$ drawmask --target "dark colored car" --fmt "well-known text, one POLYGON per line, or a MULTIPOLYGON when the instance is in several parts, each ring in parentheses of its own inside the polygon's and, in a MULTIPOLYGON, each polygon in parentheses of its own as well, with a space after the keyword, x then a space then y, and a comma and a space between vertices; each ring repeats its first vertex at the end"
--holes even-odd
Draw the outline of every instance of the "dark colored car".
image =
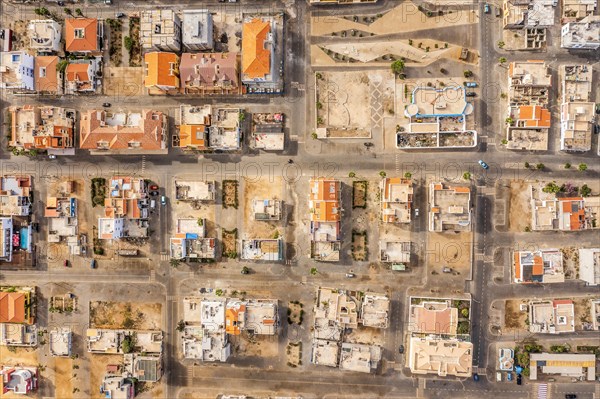
POLYGON ((158 185, 151 185, 150 188, 150 190, 157 190, 159 189, 158 185))
POLYGON ((152 196, 157 196, 159 194, 158 191, 151 191, 150 194, 152 196))
POLYGON ((467 92, 466 95, 466 97, 475 97, 476 95, 476 93, 474 92, 467 92))
POLYGON ((124 13, 120 12, 119 12, 115 14, 116 18, 123 18, 127 16, 124 13))
POLYGON ((64 260, 64 267, 68 267, 69 265, 69 261, 68 260, 64 260))
POLYGON ((565 394, 565 399, 577 399, 577 395, 575 394, 565 394))
POLYGON ((92 259, 90 265, 92 269, 95 269, 97 265, 96 260, 94 259, 92 259))
POLYGON ((57 4, 59 6, 64 6, 65 5, 64 1, 58 1, 57 4))
POLYGON ((522 385, 522 375, 520 374, 517 375, 517 381, 516 379, 517 385, 522 385))
POLYGON ((106 102, 101 105, 106 108, 111 107, 111 103, 106 102))
POLYGON ((473 376, 473 380, 476 382, 480 381, 479 380, 479 375, 476 373, 474 373, 473 376))
POLYGON ((404 345, 400 345, 399 348, 399 353, 402 354, 403 354, 405 350, 404 345))

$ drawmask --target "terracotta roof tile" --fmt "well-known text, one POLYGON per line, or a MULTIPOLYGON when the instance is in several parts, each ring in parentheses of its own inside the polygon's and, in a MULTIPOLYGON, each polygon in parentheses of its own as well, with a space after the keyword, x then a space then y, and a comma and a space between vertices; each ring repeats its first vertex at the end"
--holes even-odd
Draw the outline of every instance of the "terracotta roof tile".
POLYGON ((66 51, 73 52, 94 52, 99 50, 98 45, 98 20, 94 18, 65 18, 66 42, 66 51), (76 30, 81 33, 76 35, 76 30))
POLYGON ((9 293, 5 292, 0 292, 0 323, 24 323, 28 321, 27 318, 25 305, 26 297, 24 293, 13 292, 9 293))
POLYGON ((35 64, 34 73, 36 90, 40 92, 58 93, 58 83, 57 66, 60 58, 56 56, 37 56, 35 59, 35 64), (42 70, 45 75, 40 74, 42 70))
POLYGON ((242 33, 242 73, 252 79, 257 78, 261 78, 270 73, 271 55, 270 51, 265 48, 265 42, 271 29, 269 21, 265 22, 260 19, 256 18, 250 22, 243 24, 242 33))
POLYGON ((151 52, 145 54, 146 71, 146 75, 144 83, 146 87, 162 86, 166 86, 175 88, 179 88, 179 58, 177 54, 168 52, 151 52))

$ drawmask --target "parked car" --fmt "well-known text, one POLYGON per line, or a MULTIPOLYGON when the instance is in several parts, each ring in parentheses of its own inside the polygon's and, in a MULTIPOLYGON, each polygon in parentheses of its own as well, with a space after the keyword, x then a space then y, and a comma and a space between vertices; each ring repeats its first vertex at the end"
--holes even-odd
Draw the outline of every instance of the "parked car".
POLYGON ((452 271, 452 269, 451 268, 446 266, 447 267, 443 267, 442 271, 444 272, 442 273, 451 273, 452 271))
POLYGON ((484 6, 484 12, 487 14, 489 14, 491 10, 489 4, 486 3, 484 6))
POLYGON ((419 208, 416 208, 415 211, 415 217, 418 217, 419 215, 419 208))
POLYGON ((65 4, 65 2, 63 1, 57 1, 57 5, 60 6, 64 6, 65 4))
POLYGON ((158 185, 154 185, 156 184, 152 185, 149 187, 151 191, 152 190, 157 190, 159 189, 158 185))
POLYGON ((56 159, 56 155, 52 154, 51 154, 47 157, 50 159, 56 159))
POLYGON ((150 194, 152 196, 158 196, 159 192, 157 191, 151 191, 150 194))
POLYGON ((484 169, 489 169, 489 165, 485 162, 483 160, 479 160, 478 162, 480 166, 484 169))
POLYGON ((97 265, 96 260, 94 259, 92 259, 90 265, 92 269, 95 269, 97 265))
POLYGON ((163 196, 165 195, 161 196, 161 204, 162 206, 166 206, 167 201, 165 196, 163 196))
POLYGON ((347 273, 345 275, 346 278, 354 278, 355 276, 355 274, 351 272, 347 273))
POLYGON ((474 92, 467 92, 466 95, 466 97, 476 97, 477 94, 474 92))
POLYGON ((111 107, 111 103, 106 102, 101 105, 106 108, 111 107))
POLYGON ((577 395, 575 394, 565 394, 565 399, 577 399, 577 395))
POLYGON ((399 348, 399 353, 402 354, 403 354, 405 350, 404 345, 400 345, 399 348))
POLYGON ((512 373, 510 372, 508 372, 507 375, 507 379, 508 381, 512 381, 513 379, 512 373))
POLYGON ((115 14, 116 18, 122 18, 126 17, 126 14, 121 12, 118 12, 115 14))
POLYGON ((517 385, 522 385, 522 376, 523 375, 519 374, 517 376, 516 383, 517 381, 517 385))
POLYGON ((64 260, 64 267, 68 267, 69 265, 69 261, 68 260, 64 260))
POLYGON ((471 87, 469 88, 477 87, 478 84, 475 82, 466 82, 466 87, 471 87))
POLYGON ((499 7, 497 7, 496 10, 496 17, 500 17, 502 14, 501 8, 499 7))
POLYGON ((476 373, 474 373, 473 376, 473 380, 476 382, 480 381, 479 380, 479 375, 476 373))

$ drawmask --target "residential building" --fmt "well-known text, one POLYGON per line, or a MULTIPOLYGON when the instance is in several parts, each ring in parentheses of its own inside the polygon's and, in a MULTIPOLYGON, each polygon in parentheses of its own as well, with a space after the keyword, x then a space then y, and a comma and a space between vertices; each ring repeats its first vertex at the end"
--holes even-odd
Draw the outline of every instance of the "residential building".
POLYGON ((278 327, 278 311, 277 300, 250 300, 246 301, 234 300, 228 299, 225 316, 225 330, 227 334, 234 335, 240 335, 243 331, 247 331, 253 335, 275 335, 278 327))
POLYGON ((361 305, 361 299, 357 297, 359 293, 323 287, 317 288, 317 297, 315 302, 314 317, 314 336, 315 340, 328 340, 337 341, 341 340, 342 333, 345 328, 358 328, 359 316, 359 312, 361 305))
POLYGON ((155 382, 159 381, 163 373, 163 365, 162 352, 151 354, 137 353, 124 354, 124 371, 130 376, 141 382, 155 382))
POLYGON ((499 348, 498 353, 498 361, 497 368, 502 371, 513 371, 514 367, 514 353, 513 349, 507 348, 499 348))
POLYGON ((381 218, 384 223, 410 223, 411 219, 413 192, 413 185, 411 179, 399 178, 392 178, 384 177, 380 183, 381 218))
POLYGON ((377 345, 370 345, 347 343, 342 343, 341 348, 339 362, 339 368, 342 370, 346 370, 367 373, 369 373, 377 369, 382 356, 382 348, 377 345))
POLYGON ((108 190, 108 196, 105 200, 104 216, 98 219, 98 239, 118 239, 124 237, 147 237, 148 233, 149 202, 148 187, 144 179, 125 176, 115 176, 110 179, 108 190))
POLYGON ((123 154, 142 154, 146 153, 165 154, 167 150, 168 123, 166 115, 159 111, 145 110, 138 112, 126 112, 110 113, 103 110, 89 110, 81 114, 80 129, 80 148, 90 150, 91 155, 101 155, 109 152, 123 154))
POLYGON ((562 26, 561 33, 561 47, 569 49, 582 49, 595 50, 600 48, 600 16, 590 15, 577 22, 569 22, 562 26))
POLYGON ((503 29, 541 28, 548 28, 553 26, 554 22, 554 0, 504 0, 503 5, 503 29))
POLYGON ((170 257, 176 259, 186 259, 190 261, 198 260, 213 259, 216 257, 216 238, 206 238, 206 222, 204 219, 186 218, 178 218, 177 222, 175 235, 170 240, 170 257))
POLYGON ((574 322, 575 315, 574 308, 574 304, 572 300, 554 300, 550 301, 529 301, 529 331, 532 333, 546 333, 555 334, 575 331, 574 322))
POLYGON ((241 245, 242 249, 241 254, 241 259, 244 260, 265 261, 278 262, 282 261, 284 256, 284 243, 282 238, 278 238, 276 239, 243 239, 241 245))
POLYGON ((34 57, 23 51, 13 51, 9 52, 2 52, 0 55, 0 89, 7 90, 17 93, 27 92, 31 92, 35 91, 34 64, 34 57))
POLYGON ((283 201, 275 199, 254 199, 252 202, 252 212, 254 220, 259 221, 279 221, 282 215, 283 201))
POLYGON ((0 345, 9 346, 32 347, 37 346, 38 342, 38 333, 36 325, 13 324, 9 323, 0 323, 0 345))
POLYGON ((240 122, 244 113, 243 109, 235 108, 216 108, 212 116, 208 136, 208 145, 211 150, 232 151, 239 150, 241 145, 241 131, 240 122))
POLYGON ((562 0, 562 4, 561 11, 562 9, 561 23, 565 23, 569 22, 578 21, 590 15, 592 15, 597 6, 597 0, 562 0))
POLYGON ((273 22, 266 18, 253 18, 252 20, 244 23, 242 27, 242 67, 241 71, 242 77, 242 82, 248 84, 255 82, 268 82, 273 80, 274 64, 273 66, 275 47, 275 32, 273 22))
MULTIPOLYGON (((7 323, 33 325, 34 320, 34 316, 32 312, 31 306, 34 294, 34 289, 30 287, 17 287, 17 289, 13 292, 0 291, 0 323, 7 323)), ((8 287, 0 287, 0 289, 6 288, 8 287)))
POLYGON ((165 92, 169 92, 179 89, 179 57, 177 54, 169 52, 149 52, 144 55, 145 65, 145 73, 144 84, 147 89, 156 89, 165 92))
POLYGON ((529 379, 533 381, 538 380, 538 373, 546 374, 559 375, 575 378, 581 378, 588 381, 595 381, 595 373, 596 359, 594 354, 577 354, 555 353, 530 353, 530 374, 529 379))
POLYGON ((49 338, 49 348, 51 356, 63 357, 67 357, 71 356, 72 344, 72 331, 70 327, 62 327, 60 328, 56 327, 50 331, 49 338))
POLYGON ((566 65, 561 68, 562 84, 561 127, 561 150, 566 151, 589 151, 591 148, 593 124, 596 122, 595 111, 595 103, 591 101, 592 91, 592 67, 587 65, 566 65))
POLYGON ((58 63, 60 62, 60 58, 56 56, 35 56, 34 82, 36 91, 41 94, 45 94, 58 95, 63 94, 63 75, 58 68, 58 63))
POLYGON ((595 298, 597 299, 590 299, 590 314, 592 321, 592 328, 595 332, 600 330, 600 298, 595 298))
POLYGON ((262 149, 266 151, 283 151, 285 144, 284 123, 284 114, 280 113, 252 113, 252 123, 253 121, 252 133, 254 148, 258 149, 262 149))
POLYGON ((100 386, 100 393, 104 395, 105 398, 116 399, 133 399, 135 396, 135 388, 134 384, 131 379, 126 378, 123 376, 111 374, 104 375, 104 377, 100 386))
POLYGON ((336 367, 339 365, 340 351, 340 343, 335 340, 330 341, 325 339, 316 339, 313 340, 311 356, 311 363, 317 365, 321 365, 331 367, 336 367))
POLYGON ((6 262, 10 263, 12 261, 13 245, 13 221, 12 217, 0 217, 0 261, 6 262))
POLYGON ((458 309, 451 304, 451 300, 427 298, 422 298, 421 303, 415 303, 411 300, 409 319, 410 331, 413 333, 453 335, 457 335, 458 319, 458 309))
POLYGON ((317 5, 320 4, 324 4, 326 5, 331 4, 335 4, 342 5, 349 4, 374 3, 378 0, 309 0, 311 5, 313 4, 317 5))
POLYGON ((237 58, 238 54, 234 52, 226 53, 186 53, 182 54, 180 66, 181 80, 181 88, 185 94, 199 94, 203 95, 220 94, 241 94, 241 86, 239 82, 239 71, 237 58))
POLYGON ((361 307, 361 321, 363 326, 377 328, 387 328, 388 326, 390 306, 390 300, 387 295, 368 292, 364 295, 361 307))
POLYGON ((534 251, 515 251, 513 255, 513 283, 549 283, 564 282, 565 278, 563 264, 563 255, 561 251, 556 249, 541 249, 534 251))
POLYGON ((173 146, 186 149, 202 151, 209 149, 208 136, 208 131, 211 124, 212 114, 212 105, 208 105, 194 107, 189 105, 180 105, 179 118, 177 119, 179 134, 173 137, 173 146))
POLYGON ((65 71, 65 90, 66 94, 88 93, 95 93, 99 87, 100 81, 98 74, 100 69, 99 65, 100 61, 98 58, 93 58, 89 60, 79 60, 68 64, 65 71))
POLYGON ((391 263, 392 269, 405 270, 406 265, 410 263, 411 255, 411 242, 394 241, 380 240, 379 244, 380 254, 380 261, 386 263, 391 263))
POLYGON ((598 218, 600 213, 600 197, 559 197, 554 193, 547 193, 543 191, 544 187, 543 183, 530 184, 530 200, 532 212, 532 220, 531 227, 533 231, 550 230, 573 231, 588 229, 594 229, 600 227, 598 218))
POLYGON ((436 374, 441 377, 452 376, 467 378, 472 375, 473 345, 471 342, 464 341, 454 338, 442 338, 434 336, 411 336, 409 346, 408 363, 412 374, 436 374))
POLYGON ((0 215, 5 216, 28 216, 31 212, 31 193, 33 189, 31 176, 2 176, 0 179, 0 215))
POLYGON ((147 10, 141 11, 140 30, 140 38, 142 51, 168 51, 179 52, 181 49, 181 21, 177 14, 172 10, 167 8, 161 9, 147 10))
POLYGON ((102 22, 94 18, 65 18, 65 50, 70 53, 80 53, 85 54, 94 53, 94 54, 98 53, 102 50, 101 46, 103 39, 103 26, 102 22))
POLYGON ((197 359, 208 362, 217 361, 225 362, 231 353, 231 346, 228 340, 228 335, 225 328, 226 320, 226 300, 203 300, 200 305, 200 313, 201 327, 194 326, 187 328, 184 332, 183 344, 185 357, 197 359))
POLYGON ((539 105, 520 105, 510 109, 509 118, 514 121, 507 127, 507 148, 512 150, 544 151, 548 149, 548 134, 551 123, 551 115, 549 110, 539 105))
POLYGON ((509 64, 508 76, 509 96, 509 109, 523 105, 528 106, 538 105, 544 107, 548 107, 548 97, 551 85, 551 74, 549 69, 545 62, 540 60, 530 60, 528 61, 516 61, 509 64))
POLYGON ((323 261, 338 261, 341 247, 341 234, 340 230, 341 224, 341 182, 337 180, 320 177, 309 181, 309 202, 311 245, 311 258, 323 261))
POLYGON ((579 279, 585 281, 587 285, 594 286, 600 285, 600 248, 581 248, 578 250, 579 258, 579 279))
POLYGON ((61 50, 61 35, 62 27, 58 22, 51 20, 30 20, 28 26, 28 35, 30 39, 30 43, 29 48, 39 53, 46 53, 57 52, 61 50))
POLYGON ((135 334, 135 349, 136 353, 149 354, 162 354, 163 335, 162 331, 154 330, 148 331, 132 330, 110 329, 101 329, 91 328, 86 330, 87 346, 88 352, 102 354, 123 354, 123 345, 124 340, 129 339, 135 334))
POLYGON ((210 202, 215 201, 216 193, 216 186, 214 181, 188 180, 183 180, 177 179, 174 181, 176 201, 203 201, 210 202))
POLYGON ((15 106, 10 108, 12 124, 11 137, 9 144, 12 147, 22 148, 28 150, 34 149, 48 151, 48 153, 70 154, 74 154, 74 127, 76 114, 75 110, 49 106, 45 106, 41 107, 29 105, 15 106))
POLYGON ((78 232, 77 199, 74 197, 47 197, 44 216, 48 221, 48 234, 47 238, 48 242, 57 243, 66 240, 68 244, 70 254, 79 255, 81 249, 78 242, 78 232), (70 240, 74 244, 69 244, 70 240))
POLYGON ((37 367, 6 366, 2 366, 0 370, 0 375, 2 383, 2 394, 12 393, 26 395, 37 390, 38 385, 37 374, 37 367))
POLYGON ((198 9, 196 10, 183 10, 183 28, 182 33, 183 35, 182 42, 185 49, 191 51, 205 51, 213 49, 213 21, 212 14, 206 9, 198 9))
POLYGON ((470 188, 458 186, 452 187, 445 187, 443 183, 439 182, 431 182, 429 188, 429 231, 433 232, 456 231, 471 231, 471 195, 470 188))

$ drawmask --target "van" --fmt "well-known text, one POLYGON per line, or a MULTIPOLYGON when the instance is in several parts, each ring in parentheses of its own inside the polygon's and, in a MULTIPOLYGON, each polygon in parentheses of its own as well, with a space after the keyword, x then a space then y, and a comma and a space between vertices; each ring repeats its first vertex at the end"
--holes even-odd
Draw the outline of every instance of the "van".
POLYGON ((155 200, 151 200, 150 204, 150 208, 153 209, 154 209, 156 205, 156 201, 155 200))

